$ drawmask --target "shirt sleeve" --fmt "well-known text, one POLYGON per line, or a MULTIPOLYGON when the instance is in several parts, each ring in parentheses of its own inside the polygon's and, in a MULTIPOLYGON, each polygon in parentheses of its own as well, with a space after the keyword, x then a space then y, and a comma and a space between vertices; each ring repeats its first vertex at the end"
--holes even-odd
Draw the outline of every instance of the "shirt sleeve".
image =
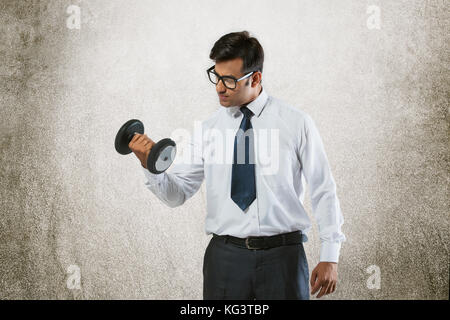
POLYGON ((336 191, 336 184, 332 175, 321 137, 315 124, 310 115, 304 116, 304 123, 300 148, 300 159, 306 181, 309 187, 313 215, 318 225, 321 244, 320 253, 320 261, 334 262, 338 262, 341 243, 347 239, 340 229, 344 221, 336 191))
POLYGON ((181 205, 198 191, 204 179, 204 160, 202 156, 202 150, 201 137, 192 136, 183 150, 179 150, 180 146, 177 145, 177 154, 174 162, 169 169, 162 173, 158 174, 152 173, 141 165, 143 171, 145 176, 145 186, 153 193, 164 203, 168 206, 173 208, 181 205))

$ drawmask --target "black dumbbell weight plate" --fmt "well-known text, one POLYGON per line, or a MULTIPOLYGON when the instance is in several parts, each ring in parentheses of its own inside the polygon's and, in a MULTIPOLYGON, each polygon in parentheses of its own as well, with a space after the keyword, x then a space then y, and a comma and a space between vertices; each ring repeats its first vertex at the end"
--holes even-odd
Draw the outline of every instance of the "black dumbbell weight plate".
POLYGON ((115 148, 117 152, 123 155, 128 154, 132 152, 128 146, 133 137, 135 133, 144 134, 144 126, 142 122, 136 119, 133 119, 126 122, 119 130, 116 136, 115 141, 115 148))
POLYGON ((176 154, 176 145, 174 141, 168 138, 166 138, 161 140, 153 146, 147 160, 147 168, 153 173, 158 174, 163 172, 168 169, 173 162, 176 154))

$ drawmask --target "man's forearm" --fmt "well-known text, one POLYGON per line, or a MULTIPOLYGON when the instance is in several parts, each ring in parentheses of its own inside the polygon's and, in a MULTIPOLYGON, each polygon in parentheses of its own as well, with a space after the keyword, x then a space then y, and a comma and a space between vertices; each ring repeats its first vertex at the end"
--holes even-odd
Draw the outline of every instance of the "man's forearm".
POLYGON ((185 201, 185 194, 179 181, 173 176, 166 172, 158 174, 153 174, 143 167, 142 168, 146 177, 145 186, 163 202, 168 206, 173 208, 182 205, 185 201))

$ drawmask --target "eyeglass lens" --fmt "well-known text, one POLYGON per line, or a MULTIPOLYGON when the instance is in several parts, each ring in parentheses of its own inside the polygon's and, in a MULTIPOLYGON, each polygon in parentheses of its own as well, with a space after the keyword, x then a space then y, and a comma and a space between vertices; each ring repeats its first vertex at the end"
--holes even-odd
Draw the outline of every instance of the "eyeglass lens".
MULTIPOLYGON (((233 79, 226 77, 222 77, 223 81, 226 87, 230 89, 234 89, 236 84, 234 79, 233 79)), ((210 80, 215 84, 217 84, 220 78, 213 72, 211 70, 209 73, 210 80)))

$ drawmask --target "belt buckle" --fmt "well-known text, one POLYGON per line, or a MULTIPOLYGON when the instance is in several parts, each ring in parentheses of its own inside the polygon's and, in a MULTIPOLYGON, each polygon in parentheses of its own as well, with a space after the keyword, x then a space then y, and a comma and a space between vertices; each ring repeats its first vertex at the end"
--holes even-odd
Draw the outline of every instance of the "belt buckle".
POLYGON ((249 244, 249 239, 251 238, 246 238, 245 242, 247 249, 251 249, 255 250, 259 248, 253 247, 252 248, 249 244))

